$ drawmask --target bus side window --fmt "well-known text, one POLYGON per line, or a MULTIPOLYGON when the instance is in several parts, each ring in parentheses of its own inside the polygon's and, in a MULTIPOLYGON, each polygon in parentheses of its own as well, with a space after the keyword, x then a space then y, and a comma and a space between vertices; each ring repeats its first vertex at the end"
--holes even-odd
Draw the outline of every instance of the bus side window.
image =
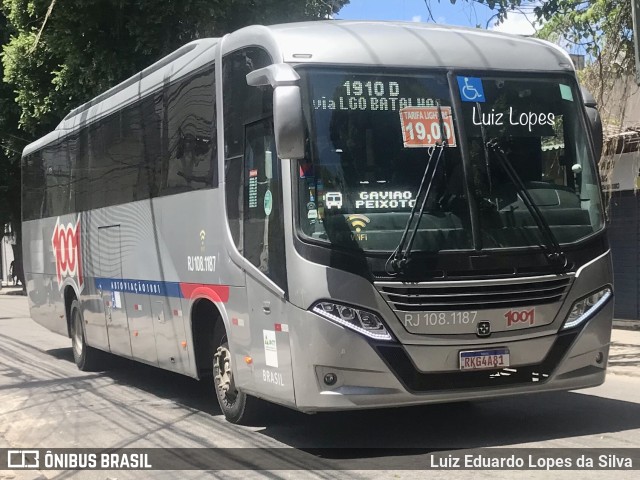
POLYGON ((42 151, 37 151, 30 154, 23 160, 22 169, 23 186, 22 193, 22 198, 23 220, 31 220, 43 218, 42 217, 46 193, 46 185, 45 168, 44 168, 42 151))
POLYGON ((215 84, 214 67, 210 65, 207 69, 169 86, 165 91, 165 103, 164 114, 167 127, 165 147, 167 151, 163 155, 161 195, 213 187, 217 182, 216 136, 215 113, 215 84))
POLYGON ((43 217, 56 216, 67 214, 69 211, 69 183, 70 171, 67 159, 65 144, 61 142, 44 149, 43 155, 46 172, 46 198, 44 206, 43 217))
POLYGON ((149 197, 148 180, 148 173, 144 160, 144 140, 142 128, 142 110, 139 103, 135 103, 90 125, 87 129, 87 135, 81 138, 80 150, 78 163, 84 171, 85 191, 76 198, 77 210, 88 210, 145 199, 149 197))
POLYGON ((264 67, 273 62, 266 51, 257 47, 249 47, 229 54, 224 57, 222 63, 225 154, 225 177, 227 214, 231 234, 238 251, 243 252, 243 186, 246 181, 244 177, 243 153, 244 127, 246 123, 272 115, 272 101, 273 93, 272 89, 266 89, 249 86, 246 81, 246 75, 253 70, 264 67))

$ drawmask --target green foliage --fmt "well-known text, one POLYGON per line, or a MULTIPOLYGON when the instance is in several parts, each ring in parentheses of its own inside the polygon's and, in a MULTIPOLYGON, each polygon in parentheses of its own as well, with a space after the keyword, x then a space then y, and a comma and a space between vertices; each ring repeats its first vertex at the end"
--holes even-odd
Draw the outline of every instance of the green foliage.
POLYGON ((191 40, 208 36, 219 36, 246 25, 257 23, 272 23, 323 18, 339 9, 347 0, 320 1, 316 0, 70 0, 56 2, 40 36, 38 36, 52 0, 3 0, 3 10, 17 32, 4 47, 4 81, 15 86, 15 99, 21 110, 20 126, 28 132, 36 134, 52 127, 69 109, 106 90, 120 81, 191 40))
POLYGON ((0 38, 3 54, 0 70, 0 126, 0 232, 4 224, 11 223, 19 239, 20 233, 20 155, 26 144, 52 130, 68 111, 118 83, 189 41, 202 37, 219 36, 250 24, 267 24, 324 18, 338 11, 348 0, 3 0, 0 7, 0 38))
MULTIPOLYGON (((487 6, 495 12, 494 21, 499 24, 515 12, 531 14, 527 16, 538 28, 536 36, 556 43, 575 53, 586 53, 586 68, 579 72, 580 80, 594 95, 600 107, 605 127, 616 125, 620 126, 623 122, 620 113, 624 111, 624 95, 620 95, 621 88, 629 83, 635 72, 635 54, 634 50, 631 0, 464 0, 470 2, 487 6)), ((449 0, 453 3, 463 0, 449 0)), ((424 0, 428 5, 432 0, 424 0)))
POLYGON ((577 0, 554 0, 543 4, 535 9, 536 15, 545 22, 539 34, 543 38, 554 40, 561 38, 570 44, 583 48, 589 57, 596 63, 606 58, 608 74, 619 77, 632 72, 635 67, 634 59, 632 21, 631 0, 589 0, 581 2, 577 0))
MULTIPOLYGON (((539 28, 537 36, 584 51, 593 63, 603 62, 603 74, 613 75, 619 77, 633 72, 635 67, 633 45, 631 0, 550 0, 546 1, 514 0, 464 0, 484 5, 496 12, 496 22, 500 23, 507 19, 510 13, 519 12, 533 13, 534 20, 539 28)), ((450 0, 454 3, 459 0, 450 0)))
MULTIPOLYGON (((27 142, 21 138, 22 134, 17 128, 18 121, 20 114, 18 106, 13 99, 14 95, 13 90, 10 85, 0 82, 0 238, 4 230, 4 225, 8 223, 20 223, 20 172, 19 167, 20 153, 27 142)), ((0 12, 0 39, 4 44, 10 39, 11 30, 6 19, 0 12)), ((0 64, 0 74, 2 74, 2 68, 0 64)))

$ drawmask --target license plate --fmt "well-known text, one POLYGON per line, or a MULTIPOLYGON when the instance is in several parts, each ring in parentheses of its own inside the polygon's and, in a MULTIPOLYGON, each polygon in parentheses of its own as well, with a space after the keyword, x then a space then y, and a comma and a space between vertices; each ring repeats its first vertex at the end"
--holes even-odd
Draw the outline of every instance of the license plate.
POLYGON ((510 357, 508 348, 498 348, 494 349, 486 350, 462 351, 459 353, 460 365, 460 370, 474 370, 497 369, 505 368, 509 366, 510 357))

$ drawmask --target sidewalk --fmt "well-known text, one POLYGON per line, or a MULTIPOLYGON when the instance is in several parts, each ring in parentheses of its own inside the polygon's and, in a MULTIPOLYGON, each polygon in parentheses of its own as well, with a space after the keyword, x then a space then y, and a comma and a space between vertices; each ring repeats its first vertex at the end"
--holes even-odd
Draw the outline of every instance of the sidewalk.
POLYGON ((3 285, 0 289, 0 295, 24 295, 23 292, 23 288, 21 285, 17 286, 13 285, 3 285))
POLYGON ((614 318, 613 323, 613 329, 622 329, 640 331, 640 320, 618 319, 614 318))
POLYGON ((636 376, 640 376, 640 330, 624 329, 618 328, 614 326, 612 333, 608 365, 608 370, 610 374, 614 374, 636 376))

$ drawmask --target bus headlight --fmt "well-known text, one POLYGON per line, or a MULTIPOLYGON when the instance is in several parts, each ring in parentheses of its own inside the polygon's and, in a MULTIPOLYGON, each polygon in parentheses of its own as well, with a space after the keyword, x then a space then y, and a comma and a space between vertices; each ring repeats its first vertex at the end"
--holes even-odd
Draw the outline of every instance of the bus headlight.
POLYGON ((574 303, 569 314, 566 319, 562 329, 563 330, 575 327, 590 319, 594 314, 598 312, 603 305, 609 300, 612 295, 612 290, 610 287, 606 287, 574 303))
POLYGON ((321 301, 314 304, 310 310, 319 315, 329 320, 351 329, 368 337, 377 340, 393 340, 379 316, 371 312, 331 302, 321 301))

